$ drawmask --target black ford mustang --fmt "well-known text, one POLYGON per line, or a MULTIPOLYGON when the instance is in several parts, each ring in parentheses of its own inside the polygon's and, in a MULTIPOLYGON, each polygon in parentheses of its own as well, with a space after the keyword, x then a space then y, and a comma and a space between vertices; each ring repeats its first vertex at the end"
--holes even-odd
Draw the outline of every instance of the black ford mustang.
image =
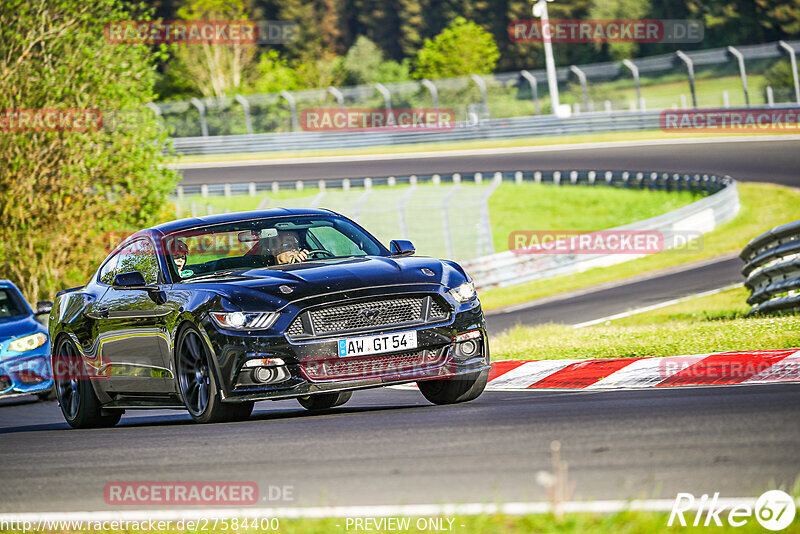
POLYGON ((457 263, 416 256, 409 241, 392 241, 390 250, 353 221, 330 211, 313 209, 276 209, 179 220, 134 233, 109 255, 86 286, 58 293, 50 320, 55 387, 64 417, 72 427, 113 426, 126 409, 185 408, 198 423, 246 419, 258 400, 296 398, 306 409, 321 410, 344 404, 354 390, 416 381, 422 394, 433 403, 444 404, 473 400, 483 392, 489 371, 489 353, 483 313, 471 280, 457 263))

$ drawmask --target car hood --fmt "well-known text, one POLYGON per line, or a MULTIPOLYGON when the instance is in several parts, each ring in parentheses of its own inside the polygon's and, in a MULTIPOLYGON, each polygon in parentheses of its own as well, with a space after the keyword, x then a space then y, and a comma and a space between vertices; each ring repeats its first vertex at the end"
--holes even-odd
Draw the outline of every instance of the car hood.
POLYGON ((388 257, 372 256, 367 257, 305 262, 288 266, 280 270, 272 269, 256 269, 238 272, 238 276, 228 279, 186 284, 214 290, 244 310, 251 309, 266 300, 275 307, 292 301, 323 294, 373 287, 418 284, 432 284, 455 287, 465 282, 467 278, 462 268, 453 262, 424 257, 388 257), (285 293, 287 287, 291 289, 290 293, 285 293))
POLYGON ((46 333, 46 328, 31 315, 27 315, 8 319, 0 320, 0 344, 5 345, 5 341, 26 335, 32 334, 38 332, 46 333))

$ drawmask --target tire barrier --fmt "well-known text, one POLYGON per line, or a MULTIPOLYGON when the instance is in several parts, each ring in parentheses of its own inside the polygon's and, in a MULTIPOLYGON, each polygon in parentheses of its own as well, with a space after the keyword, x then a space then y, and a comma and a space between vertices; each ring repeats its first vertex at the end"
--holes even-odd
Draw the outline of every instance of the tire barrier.
POLYGON ((800 219, 774 228, 751 240, 741 252, 740 257, 746 263, 741 273, 746 277, 745 286, 752 292, 746 302, 754 307, 750 310, 749 315, 782 311, 800 311, 800 219))

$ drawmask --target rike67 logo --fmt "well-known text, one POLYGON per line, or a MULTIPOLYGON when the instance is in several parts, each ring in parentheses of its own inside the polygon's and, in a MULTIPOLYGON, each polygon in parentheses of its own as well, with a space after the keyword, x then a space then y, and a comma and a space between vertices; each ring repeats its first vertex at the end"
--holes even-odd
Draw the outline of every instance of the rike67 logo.
POLYGON ((753 505, 738 499, 733 501, 719 498, 719 493, 715 493, 710 500, 706 493, 698 500, 690 493, 679 493, 673 505, 667 525, 671 527, 676 523, 682 526, 723 526, 722 512, 728 510, 727 519, 728 524, 733 527, 740 527, 745 525, 754 517, 763 528, 773 531, 779 531, 788 527, 795 518, 796 506, 793 497, 780 490, 770 490, 761 495, 753 505))

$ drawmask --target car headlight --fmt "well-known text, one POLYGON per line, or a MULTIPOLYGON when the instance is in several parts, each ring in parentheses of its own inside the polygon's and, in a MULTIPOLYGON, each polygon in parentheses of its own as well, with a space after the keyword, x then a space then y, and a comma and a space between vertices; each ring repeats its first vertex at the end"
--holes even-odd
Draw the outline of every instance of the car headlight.
POLYGON ((223 328, 238 330, 266 329, 272 326, 279 316, 278 312, 257 312, 253 313, 245 312, 212 312, 210 315, 216 324, 223 328))
POLYGON ((16 352, 25 352, 39 347, 43 345, 47 342, 47 336, 42 333, 37 333, 32 335, 26 336, 15 340, 10 343, 8 347, 8 350, 16 352))
POLYGON ((475 288, 473 282, 467 282, 455 288, 448 291, 454 297, 456 301, 460 303, 464 303, 469 301, 476 297, 476 293, 475 288))

